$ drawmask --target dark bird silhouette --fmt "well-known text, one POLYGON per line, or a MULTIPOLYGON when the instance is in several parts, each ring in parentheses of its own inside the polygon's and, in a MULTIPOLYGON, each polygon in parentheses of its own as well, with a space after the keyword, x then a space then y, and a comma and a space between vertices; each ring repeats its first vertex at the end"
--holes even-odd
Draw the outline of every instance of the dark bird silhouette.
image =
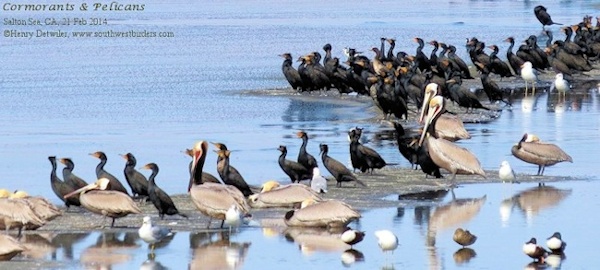
POLYGON ((417 65, 421 72, 430 71, 431 71, 431 65, 429 60, 422 50, 424 47, 424 41, 420 38, 416 37, 412 40, 419 44, 416 50, 415 59, 415 64, 417 65))
POLYGON ((398 145, 398 149, 402 156, 408 160, 412 167, 410 168, 417 169, 418 161, 417 149, 416 144, 418 141, 418 135, 413 135, 407 134, 403 127, 400 123, 394 122, 393 124, 396 132, 396 140, 398 145))
POLYGON ((289 53, 285 53, 278 56, 285 58, 282 64, 282 71, 286 79, 292 88, 292 89, 297 90, 302 90, 303 88, 302 80, 299 73, 292 65, 293 61, 292 60, 292 55, 289 53))
POLYGON ((489 71, 499 75, 502 77, 500 78, 507 77, 511 77, 515 76, 513 75, 509 66, 497 56, 499 50, 498 46, 494 45, 487 47, 493 50, 493 51, 490 55, 490 69, 489 71))
POLYGON ((298 183, 302 180, 307 179, 311 179, 312 175, 305 166, 297 162, 285 159, 287 154, 287 150, 286 146, 280 145, 278 149, 282 153, 279 157, 278 162, 282 170, 289 176, 292 183, 298 183))
POLYGON ((104 167, 107 162, 107 157, 104 152, 98 151, 96 152, 88 154, 90 155, 99 159, 100 159, 100 163, 97 165, 96 170, 96 175, 98 179, 103 178, 107 178, 109 181, 108 189, 122 192, 126 194, 128 194, 127 190, 125 188, 117 178, 113 175, 104 170, 104 167))
POLYGON ((534 13, 539 22, 542 24, 544 30, 546 25, 547 26, 555 24, 558 25, 562 25, 561 23, 557 23, 552 20, 550 15, 547 13, 547 9, 543 6, 539 5, 534 8, 534 13))
POLYGON ((503 98, 504 92, 500 88, 496 82, 489 77, 490 72, 488 68, 482 64, 478 62, 474 64, 479 65, 481 73, 480 77, 484 91, 488 97, 489 101, 492 103, 496 101, 501 101, 508 105, 511 105, 511 103, 503 98))
POLYGON ((374 169, 380 169, 387 165, 388 165, 382 157, 373 149, 363 145, 359 141, 362 134, 362 129, 358 128, 352 130, 348 132, 350 143, 351 159, 357 159, 356 162, 353 160, 352 163, 354 168, 354 164, 358 165, 361 172, 368 172, 372 173, 374 169))
POLYGON ((247 183, 242 176, 237 170, 233 170, 229 163, 230 150, 220 150, 216 152, 218 156, 217 165, 217 170, 221 178, 225 184, 234 186, 242 192, 245 197, 252 195, 253 193, 247 183))
POLYGON ((471 75, 468 67, 464 60, 457 55, 456 54, 456 47, 452 45, 451 44, 448 48, 447 56, 449 60, 450 60, 455 64, 457 65, 461 72, 461 78, 466 79, 474 79, 471 75))
POLYGON ((314 167, 318 167, 318 165, 316 159, 310 154, 306 151, 306 149, 308 141, 308 137, 307 133, 303 131, 299 131, 297 134, 297 137, 302 139, 302 144, 299 150, 298 158, 297 159, 298 163, 302 164, 309 172, 312 178, 312 171, 314 167))
POLYGON ((145 176, 136 170, 135 167, 137 163, 136 159, 132 153, 128 153, 122 156, 126 160, 126 164, 124 169, 124 173, 126 180, 130 187, 132 191, 132 196, 140 198, 141 197, 148 197, 148 181, 145 176))
POLYGON ((48 158, 52 166, 50 177, 51 186, 54 193, 64 202, 66 207, 68 208, 72 205, 81 206, 79 199, 79 196, 75 196, 67 198, 64 198, 64 196, 76 190, 72 187, 57 177, 56 173, 57 165, 55 156, 49 156, 48 158))
POLYGON ((336 187, 341 187, 343 181, 344 182, 354 181, 362 186, 366 186, 364 183, 356 178, 349 169, 340 162, 328 156, 328 146, 325 144, 320 144, 320 148, 322 160, 324 166, 336 180, 336 187))
POLYGON ((160 219, 164 219, 164 215, 179 215, 183 217, 188 218, 188 216, 179 212, 175 205, 170 196, 159 187, 155 184, 155 178, 159 171, 159 167, 154 163, 149 163, 142 167, 142 169, 147 169, 153 171, 149 177, 147 189, 148 197, 158 211, 160 219))
POLYGON ((462 86, 462 80, 459 74, 454 73, 451 80, 447 81, 447 88, 450 95, 450 99, 455 102, 460 106, 465 108, 468 113, 470 108, 472 112, 474 108, 475 109, 479 109, 490 110, 490 109, 482 105, 478 98, 474 93, 467 89, 462 86))
POLYGON ((513 37, 510 37, 505 40, 505 42, 509 42, 510 44, 507 50, 507 59, 510 65, 510 66, 515 74, 520 75, 521 67, 523 65, 525 61, 521 58, 515 54, 514 54, 512 50, 515 42, 513 37))
POLYGON ((81 188, 88 185, 85 181, 76 175, 72 173, 72 172, 74 168, 74 164, 70 158, 61 158, 59 161, 66 166, 63 169, 63 178, 64 182, 71 186, 72 188, 77 189, 81 188))

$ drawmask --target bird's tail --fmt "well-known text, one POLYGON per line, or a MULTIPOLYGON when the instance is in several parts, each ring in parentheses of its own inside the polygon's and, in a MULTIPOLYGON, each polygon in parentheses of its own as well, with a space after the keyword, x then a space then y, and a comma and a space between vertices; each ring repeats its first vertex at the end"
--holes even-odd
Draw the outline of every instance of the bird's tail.
POLYGON ((551 24, 556 25, 564 25, 562 23, 558 23, 554 22, 551 24))
POLYGON ((188 216, 182 213, 178 212, 177 214, 182 217, 186 218, 187 220, 188 216))

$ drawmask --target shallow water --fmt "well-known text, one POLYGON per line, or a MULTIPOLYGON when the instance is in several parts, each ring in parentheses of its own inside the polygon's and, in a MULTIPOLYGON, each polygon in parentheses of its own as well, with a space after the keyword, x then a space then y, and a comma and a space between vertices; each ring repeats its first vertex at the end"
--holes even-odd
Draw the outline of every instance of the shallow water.
MULTIPOLYGON (((364 105, 330 102, 318 103, 289 98, 240 95, 242 90, 282 88, 287 86, 280 69, 279 53, 290 52, 295 56, 319 49, 326 43, 334 45, 334 56, 342 57, 341 48, 348 46, 367 52, 370 47, 379 46, 379 37, 396 37, 398 50, 414 53, 416 46, 411 40, 414 36, 456 44, 460 57, 467 58, 462 45, 465 39, 475 36, 489 44, 498 44, 504 53, 507 45, 501 41, 510 35, 521 41, 532 34, 539 35, 541 28, 531 11, 536 4, 529 1, 454 1, 445 3, 416 1, 384 1, 371 5, 356 1, 332 2, 275 1, 266 6, 260 2, 232 1, 217 5, 210 3, 176 3, 167 5, 146 1, 147 11, 135 14, 103 13, 110 25, 94 28, 79 26, 65 27, 65 31, 139 30, 172 31, 176 37, 165 39, 15 39, 1 38, 0 53, 4 58, 0 69, 0 188, 19 189, 60 202, 49 187, 47 156, 71 157, 76 165, 75 173, 88 181, 92 181, 97 160, 87 154, 101 149, 109 155, 107 170, 120 177, 125 162, 117 155, 132 151, 140 166, 153 161, 160 166, 159 185, 169 193, 183 193, 186 189, 188 158, 180 152, 198 140, 220 141, 233 150, 231 163, 239 169, 250 184, 259 184, 267 179, 288 180, 277 164, 278 144, 287 145, 292 160, 301 144, 294 134, 301 129, 306 130, 311 138, 307 151, 317 156, 319 143, 329 143, 331 156, 348 161, 346 131, 353 126, 364 126, 370 146, 377 149, 388 161, 408 167, 393 143, 376 141, 372 135, 383 127, 361 120, 374 116, 364 105)), ((551 105, 555 97, 544 93, 539 94, 533 110, 524 110, 520 99, 497 120, 487 124, 466 124, 474 138, 459 143, 475 153, 485 169, 495 170, 505 158, 518 173, 533 174, 537 168, 510 157, 510 148, 526 132, 536 133, 542 140, 559 144, 575 161, 546 168, 546 174, 597 179, 595 161, 600 145, 598 91, 585 87, 566 97, 571 103, 564 111, 551 105)), ((489 195, 478 219, 481 227, 472 229, 483 237, 476 246, 477 256, 468 267, 495 268, 503 257, 491 252, 501 246, 511 250, 514 266, 521 267, 529 261, 520 253, 520 245, 532 235, 549 236, 553 230, 565 231, 564 236, 586 238, 575 223, 559 228, 550 226, 562 220, 559 214, 552 222, 531 225, 521 222, 509 226, 518 235, 502 238, 512 242, 496 246, 492 242, 482 241, 486 230, 497 233, 497 210, 484 211, 501 200, 491 194, 497 185, 457 189, 457 197, 489 195)), ((407 220, 412 211, 409 206, 402 219, 394 219, 396 208, 368 211, 360 225, 370 232, 378 228, 380 216, 389 216, 390 224, 406 239, 394 257, 394 267, 431 265, 424 249, 410 249, 415 246, 424 247, 424 240, 412 234, 419 229, 403 233, 407 226, 396 224, 393 220, 407 220)), ((570 195, 556 210, 581 219, 595 218, 578 205, 593 206, 597 181, 557 184, 564 188, 580 187, 577 196, 570 195), (577 198, 578 204, 566 203, 577 198)), ((593 1, 558 1, 544 4, 556 22, 577 23, 585 15, 599 12, 593 1)), ((285 240, 278 238, 272 243, 259 237, 259 229, 244 229, 232 239, 252 242, 243 266, 258 267, 261 245, 274 250, 283 249, 285 240)), ((282 258, 274 262, 325 266, 332 262, 339 263, 340 252, 327 253, 317 252, 309 257, 282 258)), ((450 242, 450 231, 440 234, 435 251, 443 268, 455 268, 450 259, 457 248, 450 242)), ((371 268, 385 265, 371 237, 359 249, 367 256, 365 262, 356 264, 358 268, 371 268)), ((189 251, 189 245, 183 245, 185 253, 170 249, 181 245, 170 245, 156 254, 163 265, 189 251)), ((131 250, 136 263, 129 260, 127 266, 139 266, 147 254, 139 248, 131 250)), ((4 16, 19 18, 56 16, 42 13, 12 13, 4 16)), ((215 156, 210 154, 204 170, 215 174, 215 156)), ((586 268, 582 260, 573 260, 574 252, 566 262, 575 268, 586 268)), ((188 232, 180 232, 172 241, 188 241, 188 232)), ((558 26, 551 26, 555 39, 562 39, 558 26)), ((290 253, 298 251, 294 245, 287 244, 290 253)), ((84 240, 97 239, 97 232, 84 240)), ((20 26, 18 30, 31 30, 29 26, 20 26)), ((517 184, 515 191, 526 186, 517 184)), ((424 48, 428 55, 431 47, 424 48)))
MULTIPOLYGON (((562 269, 585 269, 597 263, 593 249, 589 247, 589 240, 600 237, 597 231, 584 229, 600 226, 598 219, 582 210, 581 205, 588 209, 599 207, 597 195, 589 190, 589 186, 598 186, 592 182, 576 181, 565 183, 553 183, 541 188, 534 184, 492 184, 468 185, 455 190, 455 201, 450 192, 433 199, 399 200, 397 208, 364 211, 360 223, 351 223, 352 227, 365 231, 367 235, 364 241, 353 246, 362 256, 362 260, 342 261, 342 255, 349 248, 339 241, 337 234, 321 230, 244 227, 230 234, 227 230, 208 232, 179 232, 156 248, 153 263, 172 269, 203 266, 218 269, 256 269, 260 268, 275 269, 333 269, 347 267, 354 269, 428 269, 518 269, 528 265, 532 261, 520 251, 522 246, 530 237, 537 237, 539 243, 545 247, 545 239, 555 231, 560 231, 564 240, 568 243, 562 263, 562 269), (456 255, 461 247, 452 241, 452 235, 456 227, 466 228, 478 236, 477 242, 469 247, 475 253, 474 257, 456 255), (384 255, 378 247, 373 232, 380 229, 390 229, 398 236, 400 245, 392 254, 384 255), (461 208, 457 202, 463 200, 475 200, 481 203, 461 208)), ((114 269, 133 269, 148 264, 148 247, 132 229, 126 232, 101 232, 66 234, 42 237, 37 235, 27 235, 24 241, 37 249, 36 255, 38 260, 58 261, 65 267, 82 266, 91 267, 110 266, 114 269)), ((397 196, 382 199, 398 200, 397 196)))

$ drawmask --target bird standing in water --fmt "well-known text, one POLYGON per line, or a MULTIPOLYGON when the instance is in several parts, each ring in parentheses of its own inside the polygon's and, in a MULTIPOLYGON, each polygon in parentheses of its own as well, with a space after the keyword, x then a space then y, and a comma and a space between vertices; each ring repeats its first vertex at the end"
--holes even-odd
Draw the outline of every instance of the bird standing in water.
POLYGON ((528 96, 528 84, 531 83, 532 89, 531 95, 535 97, 535 84, 537 80, 537 77, 534 70, 531 62, 527 61, 521 67, 521 76, 522 78, 525 82, 525 96, 528 96))
POLYGON ((516 175, 515 173, 508 162, 509 161, 502 161, 499 171, 499 176, 502 181, 512 183, 516 181, 516 175))
POLYGON ((157 226, 153 226, 151 219, 148 215, 143 218, 143 224, 138 230, 138 234, 141 239, 150 245, 151 248, 149 253, 153 253, 155 246, 155 244, 159 242, 168 236, 172 235, 171 229, 162 228, 157 226))
POLYGON ((570 86, 568 82, 564 78, 563 74, 562 73, 558 73, 557 75, 556 73, 555 79, 551 87, 551 90, 556 89, 558 93, 558 103, 560 103, 561 101, 561 95, 562 97, 562 101, 563 103, 565 101, 566 97, 566 93, 570 90, 570 86))

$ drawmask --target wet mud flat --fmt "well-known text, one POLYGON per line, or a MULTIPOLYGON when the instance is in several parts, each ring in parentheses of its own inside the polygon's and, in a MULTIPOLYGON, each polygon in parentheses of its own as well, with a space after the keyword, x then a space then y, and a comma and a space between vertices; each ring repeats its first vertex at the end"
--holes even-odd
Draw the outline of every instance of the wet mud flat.
MULTIPOLYGON (((449 190, 450 175, 444 174, 445 178, 437 179, 431 177, 425 178, 424 174, 419 170, 396 167, 391 167, 375 171, 373 174, 365 173, 357 174, 358 178, 365 183, 367 187, 356 185, 352 182, 344 182, 341 187, 337 187, 334 179, 328 179, 328 193, 322 195, 323 199, 335 199, 345 201, 360 211, 378 208, 394 207, 398 205, 398 201, 384 198, 392 196, 400 196, 404 198, 419 198, 420 194, 444 190, 449 190)), ((199 232, 219 229, 220 221, 213 220, 210 229, 206 229, 208 218, 197 211, 188 194, 177 194, 171 196, 180 211, 190 217, 186 219, 179 216, 166 216, 164 220, 160 220, 154 206, 149 202, 139 202, 144 214, 132 215, 116 220, 114 228, 110 228, 110 217, 103 221, 103 217, 89 212, 83 208, 73 207, 69 209, 62 207, 63 215, 34 231, 24 231, 25 234, 36 233, 58 233, 100 231, 110 231, 121 232, 125 230, 137 230, 141 225, 143 216, 151 216, 154 222, 160 226, 167 227, 175 231, 182 231, 199 232)), ((283 208, 254 208, 251 212, 254 220, 263 226, 285 226, 283 222, 283 215, 291 209, 283 208)), ((485 183, 501 183, 497 171, 486 171, 486 179, 479 176, 467 176, 457 175, 456 179, 457 189, 462 185, 485 183)), ((571 177, 549 176, 517 175, 519 184, 562 181, 585 180, 571 177)))

